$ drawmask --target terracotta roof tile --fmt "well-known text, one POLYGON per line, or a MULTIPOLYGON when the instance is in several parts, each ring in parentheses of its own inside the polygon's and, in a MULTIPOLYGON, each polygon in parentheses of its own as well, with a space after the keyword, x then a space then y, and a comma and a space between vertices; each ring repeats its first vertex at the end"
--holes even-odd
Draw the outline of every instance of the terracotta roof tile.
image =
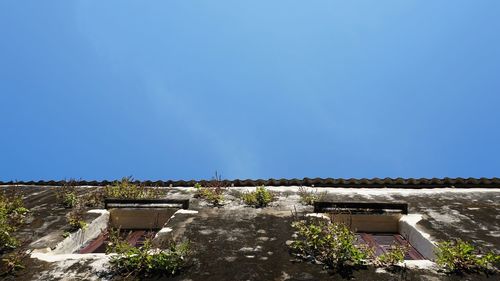
MULTIPOLYGON (((351 178, 347 179, 339 178, 326 178, 280 179, 254 179, 246 179, 224 180, 224 183, 228 186, 257 186, 261 185, 272 186, 304 186, 327 187, 367 188, 381 188, 385 187, 400 188, 431 188, 446 187, 469 188, 485 187, 490 188, 500 188, 500 178, 450 178, 446 177, 441 179, 435 178, 430 179, 424 178, 383 178, 385 179, 375 178, 369 179, 363 178, 359 179, 351 178)), ((193 186, 199 181, 202 185, 207 183, 207 180, 196 181, 194 180, 179 180, 153 181, 148 180, 144 181, 135 181, 135 183, 147 186, 193 186)), ((50 186, 61 186, 66 181, 57 181, 51 180, 49 181, 34 181, 4 182, 0 181, 0 185, 27 185, 50 186)), ((108 180, 96 181, 78 180, 75 184, 85 186, 103 186, 111 184, 113 182, 108 180)))

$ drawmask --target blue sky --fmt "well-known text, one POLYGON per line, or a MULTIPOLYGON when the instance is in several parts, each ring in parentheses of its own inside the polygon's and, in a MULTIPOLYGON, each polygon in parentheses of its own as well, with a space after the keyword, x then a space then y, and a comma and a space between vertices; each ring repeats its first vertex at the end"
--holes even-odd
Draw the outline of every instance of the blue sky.
POLYGON ((500 160, 500 1, 303 1, 283 0, 223 1, 0 1, 0 130, 0 180, 32 180, 74 178, 91 179, 114 179, 131 175, 139 179, 209 179, 217 169, 225 178, 380 177, 499 177, 500 160))

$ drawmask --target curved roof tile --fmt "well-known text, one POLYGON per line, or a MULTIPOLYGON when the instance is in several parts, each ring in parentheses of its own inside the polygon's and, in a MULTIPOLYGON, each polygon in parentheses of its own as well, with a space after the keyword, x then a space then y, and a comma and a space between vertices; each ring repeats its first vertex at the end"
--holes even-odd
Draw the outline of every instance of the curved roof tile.
MULTIPOLYGON (((327 187, 367 188, 381 188, 385 187, 390 188, 433 188, 446 187, 469 188, 487 187, 488 188, 500 188, 500 178, 450 178, 446 177, 441 179, 435 178, 430 179, 424 178, 383 178, 385 179, 375 178, 370 179, 364 178, 359 179, 351 178, 347 179, 339 178, 330 178, 276 179, 258 179, 254 180, 250 179, 245 179, 225 180, 223 181, 226 186, 257 186, 261 185, 270 186, 304 186, 327 187)), ((178 187, 191 186, 198 182, 203 185, 207 184, 210 180, 177 180, 139 181, 135 180, 134 183, 147 186, 174 186, 178 187)), ((0 181, 0 185, 27 185, 50 186, 59 186, 70 181, 53 181, 55 180, 43 181, 36 181, 4 182, 0 181)), ((110 184, 114 181, 102 180, 104 181, 95 181, 80 180, 71 182, 75 185, 105 186, 110 184)))

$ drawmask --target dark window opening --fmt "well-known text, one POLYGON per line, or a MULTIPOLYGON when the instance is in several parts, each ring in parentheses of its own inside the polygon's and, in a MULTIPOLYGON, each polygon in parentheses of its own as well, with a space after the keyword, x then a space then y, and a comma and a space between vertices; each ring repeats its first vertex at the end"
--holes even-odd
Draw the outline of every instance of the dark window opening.
POLYGON ((358 242, 366 244, 373 248, 375 251, 375 255, 378 256, 383 254, 390 250, 391 246, 395 244, 403 246, 408 245, 409 249, 405 256, 405 260, 423 260, 425 259, 404 237, 399 234, 387 233, 357 233, 358 242))

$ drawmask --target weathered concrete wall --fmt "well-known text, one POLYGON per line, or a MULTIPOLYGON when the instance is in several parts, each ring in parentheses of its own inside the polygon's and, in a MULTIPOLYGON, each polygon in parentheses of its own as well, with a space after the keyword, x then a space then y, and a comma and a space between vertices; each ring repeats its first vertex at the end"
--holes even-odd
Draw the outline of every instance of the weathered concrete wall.
MULTIPOLYGON (((342 280, 343 276, 323 269, 321 265, 304 262, 294 263, 285 242, 290 239, 294 231, 290 225, 294 218, 292 212, 304 215, 312 213, 314 208, 300 204, 297 192, 299 187, 274 187, 270 189, 278 193, 278 201, 272 203, 270 207, 259 209, 244 206, 240 200, 231 195, 236 195, 238 191, 252 190, 256 187, 230 188, 224 207, 215 208, 199 199, 193 199, 190 208, 199 212, 191 215, 181 214, 177 215, 169 221, 168 226, 159 236, 171 237, 181 240, 185 239, 190 241, 193 252, 193 259, 189 268, 171 280, 342 280)), ((482 189, 466 190, 449 188, 411 190, 382 188, 376 189, 333 188, 318 188, 319 192, 327 191, 325 200, 340 201, 354 201, 387 202, 400 201, 409 202, 410 214, 406 219, 402 216, 397 229, 418 248, 418 235, 422 234, 419 230, 429 234, 428 238, 434 241, 457 238, 472 241, 489 249, 500 250, 500 190, 482 189), (413 214, 421 214, 421 221, 416 220, 413 214)), ((48 262, 31 259, 25 272, 16 277, 17 280, 83 280, 91 279, 101 280, 100 270, 106 270, 107 255, 88 256, 85 262, 77 261, 78 257, 74 255, 53 255, 41 254, 48 262), (76 260, 68 261, 68 257, 76 260)), ((352 280, 487 280, 497 280, 499 276, 469 275, 450 277, 429 269, 422 270, 418 269, 405 271, 400 274, 370 268, 353 272, 352 280)), ((64 215, 67 210, 57 209, 55 203, 45 198, 48 193, 38 186, 28 198, 35 208, 34 215, 42 217, 29 226, 34 226, 37 237, 58 231, 64 220, 64 215), (44 224, 43 220, 46 213, 49 218, 59 217, 56 223, 44 224), (43 225, 43 231, 36 228, 43 225)), ((174 195, 192 196, 194 189, 190 188, 168 189, 174 195)), ((433 251, 420 250, 423 255, 430 256, 433 251)))

